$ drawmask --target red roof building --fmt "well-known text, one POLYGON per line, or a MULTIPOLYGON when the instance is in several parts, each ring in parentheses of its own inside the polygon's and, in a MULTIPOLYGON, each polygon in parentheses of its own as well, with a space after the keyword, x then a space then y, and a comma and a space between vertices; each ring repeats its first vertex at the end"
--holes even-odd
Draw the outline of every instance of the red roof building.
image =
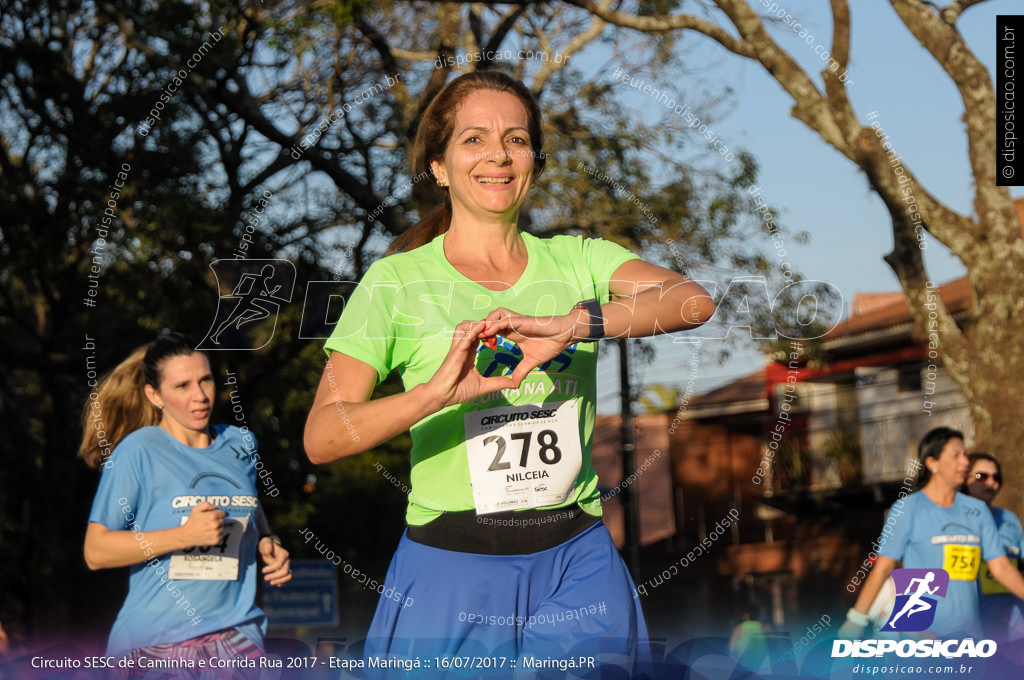
MULTIPOLYGON (((642 571, 647 575, 678 563, 681 555, 717 535, 709 555, 691 564, 664 587, 671 596, 726 619, 740 608, 758 610, 775 625, 791 627, 806 612, 836 611, 838 602, 853 602, 846 586, 868 553, 883 520, 883 512, 914 479, 907 475, 921 435, 940 424, 965 431, 969 442, 973 431, 965 400, 924 338, 917 337, 903 292, 856 294, 848 317, 824 336, 811 364, 802 347, 791 354, 768 357, 762 368, 696 398, 689 398, 660 416, 667 428, 671 490, 639 488, 645 550, 642 571), (734 510, 741 516, 725 533, 714 530, 734 510), (670 507, 673 522, 660 520, 670 507), (657 513, 644 507, 656 503, 657 513)), ((961 324, 968 317, 972 294, 966 277, 933 287, 933 294, 961 324)), ((618 434, 597 437, 594 461, 608 460, 610 482, 622 479, 611 452, 618 447, 618 434)), ((1016 204, 1024 231, 1024 198, 1016 204)), ((616 432, 618 425, 605 418, 598 418, 616 432)))

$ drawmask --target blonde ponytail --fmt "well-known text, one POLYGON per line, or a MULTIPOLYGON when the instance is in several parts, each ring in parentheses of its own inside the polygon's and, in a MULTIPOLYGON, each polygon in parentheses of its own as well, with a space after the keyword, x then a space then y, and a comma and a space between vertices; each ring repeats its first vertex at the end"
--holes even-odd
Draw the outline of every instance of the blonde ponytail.
POLYGON ((126 359, 102 379, 89 396, 82 414, 83 437, 77 454, 92 468, 106 467, 111 451, 130 433, 143 427, 159 424, 160 412, 149 402, 144 393, 145 376, 142 368, 149 344, 138 348, 126 359))

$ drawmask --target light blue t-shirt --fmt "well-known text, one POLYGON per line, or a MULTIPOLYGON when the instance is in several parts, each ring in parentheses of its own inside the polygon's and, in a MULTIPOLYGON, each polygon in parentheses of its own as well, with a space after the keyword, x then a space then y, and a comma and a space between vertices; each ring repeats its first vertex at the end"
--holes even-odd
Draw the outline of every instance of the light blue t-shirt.
MULTIPOLYGON (((987 566, 983 565, 979 579, 980 599, 982 622, 987 635, 1000 642, 1024 639, 1024 614, 1021 600, 995 580, 988 571, 987 566)), ((1011 511, 1001 508, 992 508, 992 514, 998 530, 1000 540, 1011 563, 1016 567, 1024 555, 1024 530, 1018 517, 1011 511)))
POLYGON ((192 448, 181 443, 160 427, 146 427, 129 434, 114 450, 101 477, 89 519, 113 531, 131 529, 142 548, 147 549, 146 532, 177 527, 188 517, 192 507, 206 499, 225 512, 232 527, 220 545, 197 547, 156 557, 130 566, 129 592, 110 632, 107 655, 121 656, 139 647, 178 642, 228 628, 237 628, 261 647, 267 618, 255 604, 257 569, 255 554, 258 538, 257 520, 259 505, 255 484, 257 475, 252 454, 257 451, 254 436, 230 425, 215 426, 216 437, 208 448, 192 448), (235 579, 224 578, 237 565, 235 579))
POLYGON ((981 636, 978 608, 978 588, 976 583, 981 563, 1004 554, 991 513, 982 501, 960 493, 955 494, 954 504, 949 509, 937 505, 922 491, 916 491, 892 506, 889 517, 895 517, 892 535, 885 534, 878 553, 902 563, 902 568, 945 568, 950 577, 946 596, 937 598, 935 619, 929 631, 940 637, 981 636))

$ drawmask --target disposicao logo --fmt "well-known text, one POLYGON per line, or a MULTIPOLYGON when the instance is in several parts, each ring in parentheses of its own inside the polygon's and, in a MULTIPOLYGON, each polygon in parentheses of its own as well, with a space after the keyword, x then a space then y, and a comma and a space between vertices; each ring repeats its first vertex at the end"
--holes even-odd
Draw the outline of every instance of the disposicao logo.
POLYGON ((918 632, 927 630, 933 623, 938 602, 932 595, 945 598, 949 583, 949 574, 943 569, 894 569, 891 574, 897 595, 890 617, 880 631, 918 632))
MULTIPOLYGON (((919 632, 927 630, 933 623, 939 602, 936 597, 945 598, 949 584, 949 574, 943 569, 894 569, 891 574, 897 595, 889 618, 879 632, 919 632)), ((990 657, 997 651, 997 644, 991 640, 975 641, 969 638, 961 640, 957 639, 852 640, 837 640, 833 642, 832 657, 864 657, 881 656, 887 653, 895 653, 901 657, 990 657)))

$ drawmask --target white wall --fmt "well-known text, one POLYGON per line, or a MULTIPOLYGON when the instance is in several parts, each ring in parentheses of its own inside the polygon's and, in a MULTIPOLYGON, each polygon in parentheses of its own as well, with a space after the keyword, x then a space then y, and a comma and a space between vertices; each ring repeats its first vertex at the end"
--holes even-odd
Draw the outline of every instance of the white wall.
POLYGON ((941 367, 931 377, 922 368, 922 391, 898 391, 898 369, 865 367, 856 369, 861 441, 863 453, 863 479, 867 482, 904 479, 909 463, 917 457, 917 442, 930 429, 941 426, 952 427, 964 431, 969 449, 973 431, 965 400, 951 379, 941 367))

